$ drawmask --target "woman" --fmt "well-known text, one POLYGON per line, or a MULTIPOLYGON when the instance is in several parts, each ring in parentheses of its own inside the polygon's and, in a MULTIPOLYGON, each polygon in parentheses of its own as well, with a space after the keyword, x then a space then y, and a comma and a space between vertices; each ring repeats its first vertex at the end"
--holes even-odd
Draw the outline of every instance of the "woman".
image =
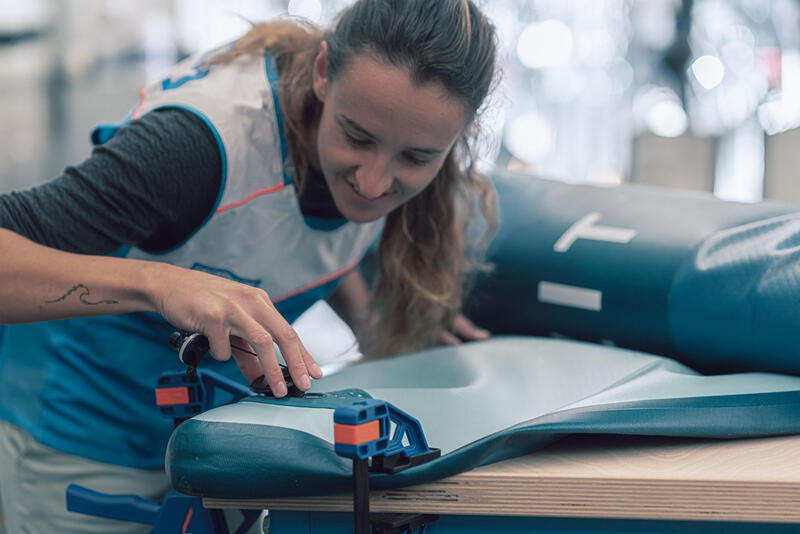
POLYGON ((493 223, 491 187, 473 170, 468 140, 477 113, 493 81, 495 47, 493 28, 470 0, 361 0, 344 12, 328 34, 287 21, 259 24, 231 47, 182 62, 164 79, 142 91, 140 102, 124 127, 98 127, 92 138, 102 145, 82 164, 40 188, 0 198, 0 252, 5 259, 0 270, 3 323, 31 323, 4 327, 0 357, 0 486, 6 519, 12 531, 124 532, 138 527, 63 512, 65 486, 72 481, 106 493, 132 493, 155 499, 168 488, 161 466, 170 423, 160 419, 153 404, 153 386, 159 373, 180 366, 164 344, 173 327, 207 334, 218 370, 232 374, 231 354, 248 382, 264 373, 277 397, 287 393, 272 345, 278 343, 295 383, 304 390, 322 374, 289 323, 315 300, 332 294, 345 318, 371 318, 357 328, 371 355, 391 354, 441 341, 482 338, 488 335, 459 315, 464 282, 475 265, 466 252, 463 227, 476 206, 493 223), (378 270, 370 304, 373 313, 366 313, 367 287, 356 268, 372 243, 380 237, 378 270), (256 355, 238 350, 248 344, 256 355))

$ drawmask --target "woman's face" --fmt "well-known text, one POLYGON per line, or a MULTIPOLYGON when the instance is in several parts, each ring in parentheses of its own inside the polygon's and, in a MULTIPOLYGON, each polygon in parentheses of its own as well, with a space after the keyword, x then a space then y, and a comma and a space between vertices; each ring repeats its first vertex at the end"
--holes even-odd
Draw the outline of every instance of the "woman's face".
POLYGON ((316 138, 319 165, 338 209, 348 220, 364 223, 380 218, 418 194, 433 180, 465 126, 466 116, 463 105, 449 95, 441 84, 433 82, 416 87, 406 70, 381 62, 366 54, 356 56, 335 80, 327 78, 327 45, 323 42, 314 67, 314 90, 323 107, 316 138))

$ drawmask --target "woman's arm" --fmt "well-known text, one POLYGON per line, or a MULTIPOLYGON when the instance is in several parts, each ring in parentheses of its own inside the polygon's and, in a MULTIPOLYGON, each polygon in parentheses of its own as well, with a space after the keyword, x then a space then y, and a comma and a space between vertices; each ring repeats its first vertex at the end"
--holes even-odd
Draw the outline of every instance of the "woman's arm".
POLYGON ((145 311, 157 312, 176 327, 208 336, 212 357, 225 361, 232 356, 230 336, 241 338, 255 349, 258 359, 238 351, 233 355, 248 380, 252 381, 264 371, 271 386, 279 397, 287 392, 275 354, 273 341, 278 344, 296 384, 303 390, 310 388, 309 376, 320 379, 321 372, 293 329, 277 311, 263 290, 197 271, 190 270, 164 263, 109 257, 80 255, 56 250, 36 244, 7 229, 0 229, 0 305, 0 323, 34 322, 74 317, 145 311))
POLYGON ((369 290, 365 280, 359 269, 356 268, 345 276, 328 299, 328 302, 337 314, 357 333, 360 325, 364 318, 369 297, 369 290))
POLYGON ((215 139, 204 123, 188 112, 176 108, 154 111, 120 129, 108 143, 94 150, 91 157, 76 167, 69 167, 62 176, 34 189, 0 195, 0 236, 0 323, 27 322, 81 316, 142 311, 157 311, 176 327, 208 335, 213 358, 226 359, 231 356, 230 336, 241 337, 254 348, 258 357, 236 350, 233 354, 245 377, 250 381, 265 373, 274 392, 287 391, 274 352, 273 339, 279 344, 296 384, 304 390, 310 385, 307 376, 322 376, 291 327, 274 308, 265 292, 228 280, 166 264, 107 257, 70 254, 65 251, 102 255, 111 253, 123 245, 135 244, 148 252, 169 249, 183 241, 213 209, 221 181, 221 162, 215 139))

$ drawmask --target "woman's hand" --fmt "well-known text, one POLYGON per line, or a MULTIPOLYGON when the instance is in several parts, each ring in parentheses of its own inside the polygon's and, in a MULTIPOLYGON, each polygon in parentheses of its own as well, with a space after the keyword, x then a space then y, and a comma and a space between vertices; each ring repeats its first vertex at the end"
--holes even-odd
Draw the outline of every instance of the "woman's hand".
POLYGON ((288 390, 279 366, 273 342, 278 345, 296 386, 304 391, 310 388, 310 377, 321 378, 322 372, 292 327, 279 313, 264 290, 205 273, 159 263, 149 263, 148 294, 155 310, 176 327, 188 331, 202 333, 209 339, 211 357, 222 362, 233 356, 246 379, 250 382, 264 374, 276 397, 285 396, 288 390))
POLYGON ((439 335, 439 342, 445 345, 456 345, 460 344, 464 341, 475 341, 488 339, 491 335, 489 331, 478 327, 462 314, 459 314, 455 320, 453 326, 452 331, 447 331, 443 330, 439 335))

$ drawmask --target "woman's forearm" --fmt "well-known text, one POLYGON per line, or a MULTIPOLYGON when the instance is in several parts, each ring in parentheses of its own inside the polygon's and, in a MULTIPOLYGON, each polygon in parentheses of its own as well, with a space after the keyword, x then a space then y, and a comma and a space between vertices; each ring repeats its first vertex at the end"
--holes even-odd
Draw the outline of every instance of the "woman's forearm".
POLYGON ((154 311, 153 305, 147 294, 148 280, 152 266, 144 262, 108 257, 79 255, 60 251, 39 245, 7 229, 0 229, 0 318, 0 323, 6 324, 41 321, 72 317, 123 313, 137 311, 154 311))

